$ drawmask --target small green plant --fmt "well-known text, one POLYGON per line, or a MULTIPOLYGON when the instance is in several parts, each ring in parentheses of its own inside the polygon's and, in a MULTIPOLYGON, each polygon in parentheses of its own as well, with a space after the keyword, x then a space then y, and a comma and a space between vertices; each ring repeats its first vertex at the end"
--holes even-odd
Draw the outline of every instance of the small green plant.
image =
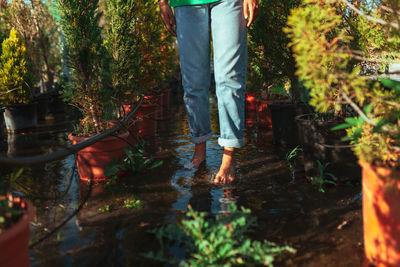
POLYGON ((134 196, 133 198, 124 200, 123 208, 124 206, 124 208, 128 208, 132 210, 135 210, 143 208, 143 205, 141 201, 137 199, 136 200, 134 196))
POLYGON ((181 221, 181 225, 169 225, 151 231, 157 238, 161 245, 161 250, 156 253, 152 252, 144 254, 145 257, 172 264, 177 265, 178 263, 175 259, 167 259, 164 254, 164 240, 175 242, 183 246, 187 251, 188 258, 179 262, 180 266, 221 266, 244 265, 256 265, 272 266, 275 257, 286 252, 295 253, 295 249, 288 246, 281 247, 272 242, 267 241, 261 242, 257 241, 253 241, 246 235, 254 231, 251 229, 257 226, 256 217, 250 215, 251 211, 242 207, 240 211, 234 204, 231 204, 231 214, 218 215, 213 219, 209 219, 209 214, 205 212, 200 212, 194 211, 189 205, 189 210, 187 214, 188 218, 181 221))
POLYGON ((108 212, 110 212, 111 208, 110 210, 110 205, 106 205, 103 207, 98 208, 98 211, 103 213, 108 212))
POLYGON ((302 148, 300 146, 296 146, 295 148, 290 151, 286 154, 286 161, 288 166, 291 171, 294 171, 296 166, 296 161, 298 154, 298 153, 302 151, 302 148))
POLYGON ((126 156, 124 160, 118 159, 112 159, 111 163, 106 165, 106 168, 104 174, 109 177, 115 177, 120 170, 130 170, 133 174, 138 173, 142 171, 146 168, 152 169, 161 166, 164 162, 161 160, 154 160, 154 158, 150 156, 147 156, 145 151, 142 145, 137 143, 133 150, 130 146, 124 150, 126 156))
POLYGON ((325 191, 323 187, 325 184, 329 184, 336 185, 336 184, 334 181, 330 180, 327 179, 327 176, 333 178, 334 178, 334 175, 331 173, 325 171, 329 163, 322 163, 318 160, 317 160, 319 175, 311 178, 312 184, 318 186, 318 191, 324 193, 325 191))

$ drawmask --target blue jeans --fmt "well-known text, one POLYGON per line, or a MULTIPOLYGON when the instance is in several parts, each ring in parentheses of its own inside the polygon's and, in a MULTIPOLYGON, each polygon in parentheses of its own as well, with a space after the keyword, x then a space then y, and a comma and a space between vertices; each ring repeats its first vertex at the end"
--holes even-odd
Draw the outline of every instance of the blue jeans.
POLYGON ((223 147, 231 147, 238 148, 244 146, 244 105, 247 63, 247 34, 246 21, 243 14, 243 0, 223 0, 215 3, 192 6, 183 6, 174 8, 177 27, 177 35, 185 103, 192 142, 196 144, 204 142, 212 137, 210 118, 209 101, 210 75, 211 40, 212 35, 214 63, 214 68, 219 115, 220 131, 219 145, 223 147))

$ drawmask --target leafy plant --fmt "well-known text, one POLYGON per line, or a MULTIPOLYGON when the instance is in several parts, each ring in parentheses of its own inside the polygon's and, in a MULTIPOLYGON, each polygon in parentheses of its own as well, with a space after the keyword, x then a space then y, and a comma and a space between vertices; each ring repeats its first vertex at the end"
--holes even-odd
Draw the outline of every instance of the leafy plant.
POLYGON ((295 60, 291 48, 288 47, 290 40, 286 35, 283 30, 286 25, 290 10, 301 5, 301 0, 274 1, 272 0, 260 0, 260 15, 249 30, 249 60, 248 83, 249 91, 256 92, 264 92, 266 98, 270 98, 272 91, 271 89, 278 86, 283 83, 289 83, 290 95, 294 102, 298 101, 300 96, 300 85, 297 77, 295 73, 296 69, 295 60))
POLYGON ((130 147, 125 148, 125 156, 123 160, 119 159, 112 159, 111 163, 107 164, 104 172, 105 176, 112 177, 116 178, 117 173, 121 170, 130 170, 132 174, 138 173, 142 171, 146 168, 152 169, 161 166, 164 162, 161 160, 154 160, 154 158, 150 156, 147 156, 145 151, 142 145, 136 142, 134 149, 130 147))
POLYGON ((141 201, 137 199, 136 200, 134 196, 133 198, 124 200, 124 202, 123 207, 128 208, 132 210, 135 210, 143 208, 143 205, 141 201))
POLYGON ((298 153, 302 151, 302 148, 299 146, 297 146, 294 148, 286 154, 286 161, 290 170, 293 171, 295 170, 296 165, 296 161, 298 154, 298 153))
POLYGON ((231 214, 217 215, 215 219, 211 219, 208 213, 194 211, 190 206, 187 214, 188 218, 181 221, 180 225, 168 225, 150 232, 155 234, 161 245, 161 250, 156 253, 152 252, 144 254, 145 257, 177 265, 176 260, 167 258, 164 254, 165 246, 165 241, 170 242, 175 242, 184 247, 188 255, 187 259, 179 262, 179 266, 208 266, 257 265, 272 266, 275 257, 283 254, 286 252, 295 253, 294 249, 288 246, 281 247, 274 243, 265 240, 264 242, 252 241, 247 235, 252 232, 257 225, 255 217, 250 215, 250 210, 242 207, 240 210, 233 204, 231 204, 231 214))
POLYGON ((341 112, 345 103, 357 114, 354 118, 346 119, 346 125, 341 128, 351 127, 347 130, 348 138, 352 144, 356 144, 353 149, 360 159, 378 166, 384 166, 400 168, 400 96, 395 81, 383 78, 379 78, 387 65, 399 59, 400 39, 398 22, 394 27, 392 22, 397 16, 399 7, 386 0, 380 1, 378 7, 375 3, 368 1, 359 1, 355 3, 345 0, 336 1, 332 0, 321 1, 311 0, 305 0, 302 6, 294 10, 288 20, 286 31, 291 39, 291 45, 295 54, 299 77, 310 90, 310 104, 314 106, 319 113, 334 109, 337 112, 341 112), (382 9, 380 6, 393 6, 393 9, 382 9))
POLYGON ((326 179, 328 178, 326 177, 334 178, 334 175, 331 173, 325 171, 329 164, 330 163, 322 163, 318 160, 317 160, 319 175, 317 176, 311 177, 312 185, 317 185, 318 187, 318 191, 324 193, 325 191, 323 187, 324 187, 325 184, 337 185, 336 184, 334 181, 326 179))
POLYGON ((0 100, 6 105, 29 103, 32 99, 32 87, 29 66, 29 62, 27 50, 21 37, 15 29, 11 29, 9 37, 2 42, 2 53, 0 59, 0 100))
POLYGON ((111 208, 110 210, 110 205, 106 205, 103 207, 98 208, 98 211, 103 213, 108 212, 110 212, 111 208))

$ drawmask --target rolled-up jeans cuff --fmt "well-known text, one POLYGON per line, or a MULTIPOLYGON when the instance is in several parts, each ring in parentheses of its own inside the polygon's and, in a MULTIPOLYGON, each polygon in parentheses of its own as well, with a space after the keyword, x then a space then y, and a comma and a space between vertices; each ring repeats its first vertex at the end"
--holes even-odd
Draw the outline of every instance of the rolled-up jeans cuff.
POLYGON ((195 137, 191 136, 191 141, 195 144, 199 144, 207 141, 208 140, 212 138, 213 134, 211 131, 209 134, 198 137, 195 137))
POLYGON ((240 148, 244 146, 244 139, 227 139, 219 138, 218 140, 218 144, 222 147, 240 148))

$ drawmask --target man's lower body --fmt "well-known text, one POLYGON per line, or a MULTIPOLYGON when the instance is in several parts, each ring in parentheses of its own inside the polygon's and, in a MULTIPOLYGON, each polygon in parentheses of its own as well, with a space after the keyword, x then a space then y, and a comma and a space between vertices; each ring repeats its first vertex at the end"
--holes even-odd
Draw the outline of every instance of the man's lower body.
POLYGON ((177 27, 177 34, 185 103, 192 142, 195 143, 195 151, 192 161, 192 165, 195 169, 206 159, 206 141, 212 137, 209 106, 210 71, 211 41, 212 37, 214 68, 219 115, 220 131, 219 145, 225 148, 220 169, 215 178, 213 183, 231 183, 235 178, 235 171, 234 150, 244 145, 244 103, 247 61, 247 33, 246 22, 243 12, 243 0, 223 0, 216 3, 192 6, 175 7, 175 16, 177 27))

